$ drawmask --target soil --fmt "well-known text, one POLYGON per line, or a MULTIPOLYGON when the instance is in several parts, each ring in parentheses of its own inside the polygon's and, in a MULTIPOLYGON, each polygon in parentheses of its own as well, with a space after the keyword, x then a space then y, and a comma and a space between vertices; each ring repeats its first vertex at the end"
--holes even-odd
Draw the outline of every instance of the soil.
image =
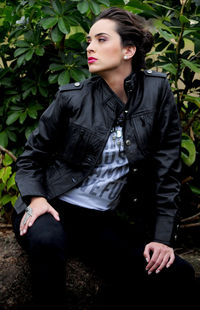
MULTIPOLYGON (((23 251, 16 241, 10 225, 1 225, 0 223, 0 310, 13 310, 26 309, 26 305, 32 300, 30 280, 30 271, 27 256, 23 251)), ((92 305, 95 296, 101 284, 101 280, 96 275, 94 271, 78 259, 72 259, 68 262, 67 289, 69 298, 68 301, 68 309, 70 310, 74 309, 81 310, 89 310, 92 305)), ((200 248, 196 247, 189 248, 181 246, 176 249, 176 253, 191 263, 194 267, 197 279, 200 279, 200 248)))

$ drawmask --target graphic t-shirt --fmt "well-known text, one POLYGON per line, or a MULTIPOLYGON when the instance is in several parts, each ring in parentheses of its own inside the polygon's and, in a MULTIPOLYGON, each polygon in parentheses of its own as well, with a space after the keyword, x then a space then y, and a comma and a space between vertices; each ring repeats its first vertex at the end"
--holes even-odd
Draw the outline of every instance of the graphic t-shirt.
POLYGON ((68 192, 58 198, 72 204, 87 208, 104 211, 109 209, 113 209, 117 206, 119 199, 120 193, 123 187, 127 181, 126 178, 129 170, 128 161, 124 151, 123 140, 122 127, 118 126, 111 132, 108 140, 103 152, 101 162, 98 166, 94 168, 93 172, 87 177, 79 187, 75 188, 68 192))

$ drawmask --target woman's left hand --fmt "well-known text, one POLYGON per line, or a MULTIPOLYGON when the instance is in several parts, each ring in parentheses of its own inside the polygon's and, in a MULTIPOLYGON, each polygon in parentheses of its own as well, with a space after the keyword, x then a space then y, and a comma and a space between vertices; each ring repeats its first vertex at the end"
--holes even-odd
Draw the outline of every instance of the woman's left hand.
POLYGON ((164 244, 156 242, 151 242, 145 246, 144 255, 145 258, 147 262, 146 270, 148 270, 148 274, 150 274, 155 271, 157 273, 158 273, 165 267, 167 268, 171 266, 174 261, 175 257, 173 248, 170 247, 164 244))

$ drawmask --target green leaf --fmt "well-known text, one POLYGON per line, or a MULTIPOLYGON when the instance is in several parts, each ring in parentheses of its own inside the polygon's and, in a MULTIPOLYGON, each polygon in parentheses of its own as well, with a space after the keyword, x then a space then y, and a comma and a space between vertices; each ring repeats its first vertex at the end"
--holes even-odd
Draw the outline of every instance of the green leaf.
POLYGON ((17 60, 17 64, 19 68, 24 62, 25 60, 25 54, 21 55, 17 60))
POLYGON ((182 24, 189 23, 190 25, 190 20, 185 16, 184 15, 180 15, 179 19, 181 23, 182 24))
POLYGON ((68 24, 66 23, 62 17, 61 16, 58 20, 58 27, 61 32, 65 34, 68 34, 70 32, 70 28, 68 24))
POLYGON ((12 164, 13 163, 13 159, 6 153, 3 160, 3 164, 4 166, 8 166, 12 164))
POLYGON ((14 44, 18 47, 25 48, 26 47, 30 47, 30 45, 28 44, 29 43, 23 40, 20 40, 18 41, 14 44))
POLYGON ((159 32, 162 37, 169 42, 173 44, 176 44, 176 38, 173 34, 161 29, 159 29, 159 32))
POLYGON ((16 133, 7 129, 6 131, 9 139, 10 140, 13 142, 17 142, 17 137, 16 133))
POLYGON ((182 136, 181 146, 182 150, 181 153, 181 157, 183 161, 187 166, 191 166, 195 161, 196 157, 196 149, 194 144, 192 140, 188 135, 184 133, 182 136))
POLYGON ((21 48, 16 49, 15 53, 14 51, 14 57, 18 57, 19 55, 23 54, 28 51, 30 47, 25 47, 21 48))
POLYGON ((89 6, 92 11, 95 15, 98 15, 99 14, 101 10, 99 5, 95 2, 91 0, 89 3, 89 6))
POLYGON ((54 10, 57 14, 62 14, 62 6, 60 2, 58 1, 60 0, 53 0, 52 2, 52 6, 54 10))
POLYGON ((50 74, 48 78, 48 82, 51 84, 53 84, 57 83, 58 79, 58 74, 50 74))
POLYGON ((30 61, 32 58, 34 51, 35 50, 31 49, 25 54, 25 59, 26 61, 30 61))
POLYGON ((8 167, 4 167, 0 170, 1 172, 1 177, 0 177, 5 185, 12 172, 12 170, 11 166, 6 166, 8 167))
POLYGON ((49 70, 54 71, 59 71, 64 69, 65 65, 64 64, 52 63, 51 65, 50 63, 49 70))
POLYGON ((192 192, 196 195, 200 195, 200 188, 198 188, 194 186, 191 185, 189 186, 192 192))
POLYGON ((57 43, 61 41, 63 37, 63 34, 59 29, 57 25, 55 28, 54 27, 51 33, 52 40, 57 43))
POLYGON ((2 198, 1 196, 0 203, 0 204, 4 206, 5 205, 11 201, 11 196, 8 194, 4 195, 2 198))
POLYGON ((7 190, 8 190, 15 185, 15 177, 16 173, 14 173, 9 179, 7 182, 7 190))
POLYGON ((40 23, 41 23, 42 26, 45 30, 51 28, 56 25, 57 21, 58 23, 58 18, 56 17, 50 17, 42 19, 40 23))
POLYGON ((61 85, 65 85, 65 84, 69 83, 70 79, 70 76, 68 71, 64 71, 60 73, 58 77, 58 83, 61 87, 61 85))
POLYGON ((184 98, 186 101, 191 102, 196 104, 199 109, 200 107, 200 98, 199 97, 195 97, 190 95, 185 95, 184 98))
POLYGON ((182 63, 193 71, 197 73, 200 73, 200 65, 198 64, 196 64, 192 62, 185 59, 181 59, 181 61, 182 63))
POLYGON ((47 97, 48 95, 48 89, 40 86, 38 88, 40 93, 43 97, 47 97))
POLYGON ((42 11, 47 15, 51 15, 49 16, 53 15, 53 16, 57 15, 55 11, 48 6, 46 6, 42 8, 42 11))
POLYGON ((26 111, 22 113, 21 112, 19 119, 20 124, 23 124, 25 120, 27 117, 27 112, 26 111))
POLYGON ((36 55, 41 56, 43 56, 45 52, 44 48, 42 47, 37 47, 35 50, 36 55))
POLYGON ((85 79, 85 75, 84 74, 81 70, 77 69, 74 69, 70 70, 70 76, 76 81, 81 81, 85 79))
POLYGON ((87 12, 89 8, 89 5, 87 0, 85 0, 83 1, 78 3, 77 8, 81 14, 83 14, 87 12))
POLYGON ((20 116, 21 112, 17 111, 9 115, 6 121, 6 124, 9 125, 13 124, 20 116))
POLYGON ((28 115, 31 116, 29 117, 33 119, 37 119, 37 115, 38 115, 37 111, 34 106, 30 107, 29 106, 27 113, 28 111, 28 115))
MULTIPOLYGON (((137 9, 135 8, 142 10, 146 15, 158 17, 157 16, 155 9, 151 6, 138 0, 132 0, 127 3, 127 4, 130 9, 132 9, 130 8, 137 9)), ((126 10, 126 7, 125 8, 126 10)))
POLYGON ((4 131, 0 133, 0 145, 4 146, 2 147, 7 147, 8 143, 8 136, 6 131, 4 131))
POLYGON ((18 197, 19 196, 15 195, 11 197, 11 203, 14 208, 14 206, 15 204, 18 198, 18 197))
POLYGON ((164 70, 165 68, 165 71, 167 71, 174 75, 176 75, 177 71, 176 67, 171 63, 170 64, 166 64, 161 66, 164 70))
POLYGON ((103 4, 108 7, 110 6, 110 1, 108 0, 98 0, 98 2, 103 4))

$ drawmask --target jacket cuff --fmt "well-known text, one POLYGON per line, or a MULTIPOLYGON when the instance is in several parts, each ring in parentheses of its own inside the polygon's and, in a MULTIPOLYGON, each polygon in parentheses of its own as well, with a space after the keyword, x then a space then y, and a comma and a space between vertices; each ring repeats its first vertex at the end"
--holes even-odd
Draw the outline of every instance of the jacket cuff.
POLYGON ((176 224, 173 217, 159 216, 157 218, 155 231, 154 236, 154 241, 157 242, 165 244, 172 247, 176 239, 176 232, 175 234, 176 228, 176 224))

